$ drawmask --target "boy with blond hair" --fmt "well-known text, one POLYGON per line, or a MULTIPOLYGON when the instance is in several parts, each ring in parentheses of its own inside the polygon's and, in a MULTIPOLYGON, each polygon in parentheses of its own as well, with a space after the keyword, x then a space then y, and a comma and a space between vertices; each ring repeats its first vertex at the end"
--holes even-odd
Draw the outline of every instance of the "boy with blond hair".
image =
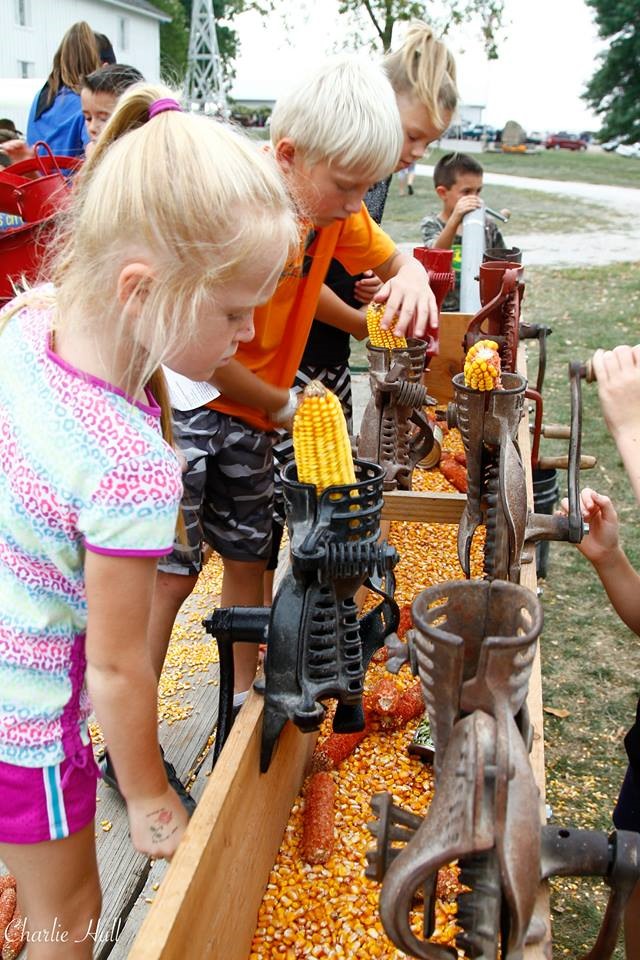
MULTIPOLYGON (((319 300, 328 266, 334 256, 353 274, 372 268, 385 284, 375 299, 386 301, 385 326, 398 314, 398 330, 420 336, 437 327, 437 311, 423 266, 402 252, 370 217, 362 201, 369 186, 389 174, 398 162, 403 136, 394 93, 380 67, 351 58, 341 58, 323 66, 276 104, 271 121, 272 152, 298 211, 301 243, 283 272, 274 296, 254 312, 255 338, 243 344, 213 380, 221 395, 205 406, 189 411, 174 411, 174 436, 187 463, 182 508, 189 545, 176 544, 173 553, 160 564, 150 638, 156 669, 161 670, 175 616, 196 583, 202 564, 202 542, 210 544, 222 557, 224 569, 221 606, 260 606, 263 602, 263 575, 270 553, 273 510, 273 447, 276 427, 290 425, 297 403, 292 386, 319 300)), ((236 691, 233 706, 240 707, 255 676, 258 648, 253 644, 234 644, 236 691)))

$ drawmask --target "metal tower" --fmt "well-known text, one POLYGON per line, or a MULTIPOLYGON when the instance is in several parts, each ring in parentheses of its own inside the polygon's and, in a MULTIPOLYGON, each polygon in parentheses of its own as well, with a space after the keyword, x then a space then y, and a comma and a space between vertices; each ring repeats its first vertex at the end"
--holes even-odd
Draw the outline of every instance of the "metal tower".
POLYGON ((213 7, 213 0, 193 0, 190 33, 187 73, 185 79, 184 94, 185 100, 191 109, 213 114, 219 113, 226 117, 228 110, 224 88, 222 65, 217 40, 213 7))

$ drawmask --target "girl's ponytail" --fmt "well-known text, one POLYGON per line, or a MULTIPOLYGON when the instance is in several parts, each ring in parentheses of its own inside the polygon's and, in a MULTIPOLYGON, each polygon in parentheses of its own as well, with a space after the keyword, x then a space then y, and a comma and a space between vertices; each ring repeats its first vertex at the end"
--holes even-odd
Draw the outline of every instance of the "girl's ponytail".
POLYGON ((125 134, 142 126, 149 121, 149 109, 154 102, 166 96, 167 92, 165 88, 147 83, 138 83, 129 88, 120 98, 117 106, 104 128, 82 170, 83 179, 88 176, 99 162, 109 146, 125 134))
POLYGON ((434 123, 441 128, 445 123, 443 113, 453 113, 458 103, 455 59, 445 44, 436 38, 431 27, 421 21, 413 21, 408 30, 403 45, 399 50, 387 55, 383 63, 395 92, 408 94, 418 100, 427 110, 434 123))

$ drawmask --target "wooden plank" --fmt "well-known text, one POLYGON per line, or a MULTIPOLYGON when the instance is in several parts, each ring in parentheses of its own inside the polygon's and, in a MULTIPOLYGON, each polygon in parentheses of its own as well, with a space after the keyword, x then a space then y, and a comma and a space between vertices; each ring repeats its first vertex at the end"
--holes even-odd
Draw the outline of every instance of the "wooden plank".
MULTIPOLYGON (((125 917, 121 917, 115 928, 118 934, 112 949, 108 954, 110 960, 126 960, 129 956, 131 948, 157 894, 159 888, 169 868, 169 863, 165 860, 157 860, 150 865, 143 888, 129 912, 125 917)), ((191 788, 191 794, 199 803, 206 787, 210 773, 211 759, 208 755, 201 765, 195 781, 191 788)))
POLYGON ((269 874, 281 843, 293 801, 299 790, 315 743, 315 736, 301 733, 291 722, 285 726, 268 772, 263 775, 258 772, 263 699, 252 691, 234 726, 191 822, 129 955, 130 960, 182 960, 187 955, 204 960, 246 960, 255 930, 256 919, 269 874))
MULTIPOLYGON (((540 641, 538 643, 530 680, 527 704, 534 732, 530 760, 535 780, 540 792, 539 807, 541 822, 546 824, 543 710, 540 641)), ((552 951, 551 938, 549 886, 547 882, 540 885, 533 916, 544 926, 545 934, 541 942, 525 947, 524 954, 525 960, 549 960, 552 951)), ((524 416, 519 424, 518 441, 524 464, 526 479, 528 506, 533 510, 533 491, 530 452, 531 444, 528 416, 524 416)), ((535 546, 524 554, 520 577, 520 583, 536 593, 537 589, 535 546)), ((525 347, 521 342, 518 352, 518 369, 525 377, 527 373, 525 347)))
POLYGON ((458 524, 466 503, 466 495, 460 494, 433 492, 429 493, 416 491, 389 491, 384 494, 384 504, 381 518, 386 521, 407 521, 458 524))
POLYGON ((427 373, 425 384, 428 391, 441 405, 453 399, 453 391, 451 381, 452 377, 463 370, 464 356, 462 341, 473 314, 443 313, 440 316, 440 353, 431 359, 427 373))

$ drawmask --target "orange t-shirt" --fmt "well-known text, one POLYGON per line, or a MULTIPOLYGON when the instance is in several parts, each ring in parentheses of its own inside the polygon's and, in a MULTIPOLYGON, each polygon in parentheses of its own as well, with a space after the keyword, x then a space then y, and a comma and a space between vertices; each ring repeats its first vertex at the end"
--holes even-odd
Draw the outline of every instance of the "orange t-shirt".
MULTIPOLYGON (((255 338, 248 343, 241 343, 234 358, 268 384, 284 388, 291 388, 302 357, 316 309, 321 288, 332 258, 339 260, 350 273, 355 274, 378 267, 392 256, 396 245, 371 218, 363 204, 360 211, 327 227, 317 229, 313 240, 306 250, 304 240, 294 261, 285 268, 272 298, 264 305, 257 308, 254 314, 255 338)), ((269 430, 273 426, 264 412, 221 395, 206 406, 240 419, 255 427, 269 430)))

